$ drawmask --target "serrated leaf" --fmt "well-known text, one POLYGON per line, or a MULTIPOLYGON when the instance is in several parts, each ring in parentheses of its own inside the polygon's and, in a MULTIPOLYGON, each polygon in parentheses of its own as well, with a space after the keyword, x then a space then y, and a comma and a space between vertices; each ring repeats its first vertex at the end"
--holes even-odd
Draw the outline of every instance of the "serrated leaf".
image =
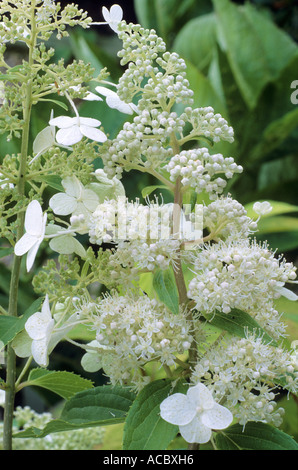
POLYGON ((42 387, 55 393, 67 400, 69 399, 77 393, 84 390, 92 388, 93 386, 91 381, 81 377, 71 372, 63 371, 52 371, 44 369, 33 369, 30 373, 28 379, 27 386, 30 385, 42 387))
POLYGON ((33 302, 33 303, 26 311, 23 315, 19 317, 4 315, 0 315, 0 341, 5 345, 12 341, 19 332, 23 330, 26 322, 29 317, 30 316, 39 310, 39 308, 42 302, 41 298, 33 302))
POLYGON ((265 343, 269 343, 276 346, 276 343, 264 329, 247 313, 241 310, 237 309, 233 309, 228 313, 224 313, 216 311, 214 314, 204 315, 210 324, 233 335, 245 338, 248 331, 252 333, 255 333, 261 337, 265 343))
POLYGON ((123 421, 136 396, 130 389, 119 386, 107 386, 96 387, 90 390, 79 393, 66 403, 61 415, 61 419, 74 424, 82 424, 95 421, 101 423, 112 424, 123 421))
POLYGON ((216 445, 219 450, 298 450, 298 445, 292 437, 276 428, 268 424, 259 422, 248 422, 243 430, 243 426, 238 424, 233 425, 216 435, 216 445))
POLYGON ((60 418, 49 422, 43 429, 32 427, 17 433, 12 437, 16 438, 42 438, 51 433, 72 430, 116 424, 123 422, 136 396, 129 388, 125 388, 118 386, 101 386, 80 392, 67 401, 62 411, 60 418))
POLYGON ((179 298, 178 293, 173 274, 170 270, 163 270, 159 269, 154 273, 153 280, 153 286, 161 302, 163 302, 169 309, 173 313, 178 314, 179 310, 179 298))
POLYGON ((185 381, 180 381, 175 385, 170 379, 161 379, 150 383, 140 392, 131 407, 125 422, 123 446, 124 450, 165 450, 176 435, 179 429, 175 426, 163 420, 160 416, 160 403, 172 392, 178 392, 182 393, 186 391, 185 381))

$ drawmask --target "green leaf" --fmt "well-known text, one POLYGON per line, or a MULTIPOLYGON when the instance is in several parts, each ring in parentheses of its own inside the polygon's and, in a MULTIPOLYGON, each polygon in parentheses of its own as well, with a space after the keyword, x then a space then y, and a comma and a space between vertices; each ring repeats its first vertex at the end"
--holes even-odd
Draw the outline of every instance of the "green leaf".
POLYGON ((49 422, 42 430, 35 427, 31 427, 23 431, 17 433, 12 437, 23 438, 27 437, 38 438, 42 438, 49 434, 56 432, 117 424, 123 422, 136 396, 129 388, 125 388, 118 386, 113 387, 108 385, 93 388, 78 393, 66 402, 61 414, 60 418, 49 422))
POLYGON ((264 343, 269 343, 276 346, 276 343, 264 329, 247 313, 238 309, 233 309, 228 313, 224 313, 216 311, 214 314, 204 315, 210 324, 233 335, 245 338, 247 331, 252 333, 256 333, 263 338, 264 343))
POLYGON ((11 248, 0 248, 0 258, 6 257, 7 256, 13 253, 14 251, 13 247, 9 247, 11 248))
POLYGON ((298 444, 292 437, 282 431, 279 430, 270 425, 259 422, 248 422, 243 430, 243 426, 238 424, 233 425, 221 432, 217 433, 216 438, 216 445, 219 450, 298 450, 298 444))
POLYGON ((57 105, 63 109, 67 111, 68 111, 68 106, 64 103, 60 101, 52 99, 50 99, 40 98, 39 101, 50 102, 56 105, 57 105))
POLYGON ((293 59, 297 58, 298 52, 297 46, 286 33, 276 26, 271 20, 249 3, 239 7, 228 0, 212 0, 217 18, 218 34, 218 40, 226 54, 236 82, 249 110, 256 106, 261 93, 267 84, 273 82, 279 78, 282 72, 293 59))
POLYGON ((177 53, 195 65, 199 71, 202 71, 210 65, 216 48, 217 37, 216 32, 216 17, 214 12, 194 18, 188 22, 186 24, 179 32, 175 40, 173 48, 177 53))
POLYGON ((141 391, 130 408, 127 418, 125 422, 123 446, 123 450, 165 450, 176 435, 178 431, 178 427, 164 421, 160 416, 159 412, 160 408, 160 404, 169 394, 178 392, 185 393, 187 387, 184 380, 180 381, 175 387, 170 379, 161 379, 150 383, 145 387, 141 391))
POLYGON ((268 125, 263 132, 262 137, 260 141, 256 146, 252 148, 250 155, 250 160, 255 161, 263 159, 266 155, 270 154, 283 143, 292 132, 292 131, 296 129, 298 125, 298 108, 290 111, 285 114, 280 118, 275 120, 268 125))
POLYGON ((98 387, 79 393, 76 395, 66 403, 61 415, 61 419, 70 423, 77 424, 84 424, 96 422, 102 424, 113 424, 123 422, 136 396, 130 389, 119 386, 111 386, 107 385, 98 387))
POLYGON ((57 175, 46 175, 48 176, 43 176, 39 178, 46 183, 51 187, 56 190, 64 192, 64 189, 61 183, 61 178, 57 175))
POLYGON ((25 324, 27 320, 30 316, 38 311, 42 302, 41 297, 35 301, 33 303, 26 311, 22 316, 18 317, 3 315, 0 316, 0 341, 5 345, 12 341, 18 333, 24 329, 25 324))
POLYGON ((28 378, 27 386, 32 385, 41 387, 51 391, 57 394, 63 398, 67 400, 69 399, 77 393, 86 389, 89 389, 93 387, 92 382, 75 374, 71 372, 63 371, 52 371, 38 368, 31 371, 28 378))
POLYGON ((152 185, 150 186, 146 186, 146 187, 142 189, 142 197, 145 198, 151 194, 151 193, 157 189, 167 189, 168 191, 168 187, 164 185, 152 185))
POLYGON ((169 269, 165 270, 158 269, 154 274, 153 281, 153 286, 158 295, 160 301, 164 303, 169 309, 172 313, 179 314, 179 300, 177 288, 175 282, 173 273, 169 269))

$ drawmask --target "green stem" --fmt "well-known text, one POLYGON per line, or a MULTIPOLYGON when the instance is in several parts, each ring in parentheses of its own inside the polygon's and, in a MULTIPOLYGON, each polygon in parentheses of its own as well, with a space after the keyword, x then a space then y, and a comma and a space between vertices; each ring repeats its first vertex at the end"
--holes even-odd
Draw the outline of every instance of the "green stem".
MULTIPOLYGON (((8 344, 7 351, 6 376, 6 387, 3 432, 3 450, 12 450, 12 434, 15 391, 16 367, 16 356, 11 344, 8 344)), ((20 163, 17 188, 21 200, 25 195, 26 172, 27 164, 28 149, 30 126, 31 111, 32 105, 32 79, 30 78, 27 84, 23 107, 23 117, 24 123, 22 135, 20 163)), ((20 272, 22 257, 14 255, 11 276, 9 298, 8 314, 14 316, 18 316, 18 296, 20 272)), ((33 51, 35 46, 36 40, 35 9, 35 0, 33 0, 32 5, 31 30, 32 34, 31 39, 31 45, 29 49, 29 65, 33 65, 33 51)), ((18 240, 24 235, 24 224, 25 214, 22 210, 17 217, 17 235, 16 240, 18 240)))

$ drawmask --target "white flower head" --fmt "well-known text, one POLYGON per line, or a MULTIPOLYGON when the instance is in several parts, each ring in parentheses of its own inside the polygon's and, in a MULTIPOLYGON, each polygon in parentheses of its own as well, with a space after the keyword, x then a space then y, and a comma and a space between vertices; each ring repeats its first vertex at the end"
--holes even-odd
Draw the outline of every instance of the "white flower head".
POLYGON ((47 213, 43 214, 40 204, 37 200, 32 200, 29 204, 26 211, 25 218, 25 233, 17 242, 15 246, 14 251, 17 256, 21 256, 27 253, 27 257, 26 262, 27 271, 29 272, 33 265, 38 249, 44 238, 45 234, 45 229, 47 217, 47 213))
POLYGON ((68 215, 70 214, 79 215, 83 214, 86 218, 95 210, 99 202, 99 199, 96 193, 90 189, 85 188, 78 179, 76 176, 70 176, 62 179, 62 184, 65 190, 65 193, 57 193, 50 199, 49 204, 56 215, 68 215))
POLYGON ((263 201, 265 202, 258 202, 254 203, 253 208, 254 212, 255 212, 260 216, 266 215, 272 211, 272 207, 270 203, 267 201, 263 201))
POLYGON ((32 340, 31 351, 33 357, 37 364, 46 367, 48 363, 48 350, 49 344, 54 328, 55 322, 52 316, 49 303, 48 295, 47 294, 45 300, 42 306, 41 312, 36 312, 29 318, 25 324, 25 329, 32 340))
POLYGON ((102 7, 102 13, 106 23, 103 24, 108 24, 112 30, 118 33, 118 24, 122 21, 123 17, 123 11, 119 4, 113 4, 109 11, 106 7, 102 7))
POLYGON ((133 103, 127 103, 121 100, 117 94, 117 93, 107 88, 101 86, 97 86, 95 89, 98 93, 106 97, 106 102, 109 107, 113 109, 116 109, 121 112, 127 114, 133 114, 134 112, 138 112, 138 110, 137 106, 133 103))
POLYGON ((232 423, 233 417, 232 413, 226 408, 215 402, 211 393, 205 385, 198 383, 196 386, 190 387, 186 395, 180 393, 176 393, 166 398, 160 405, 160 415, 166 421, 172 424, 179 426, 179 430, 183 438, 189 443, 197 443, 202 444, 208 442, 211 437, 213 429, 217 430, 226 428, 232 423))
POLYGON ((57 126, 59 129, 56 135, 56 139, 59 144, 69 146, 73 145, 79 142, 84 136, 94 141, 101 142, 105 142, 107 138, 103 131, 97 128, 102 124, 99 120, 92 118, 80 117, 79 115, 75 116, 77 117, 61 116, 54 118, 49 121, 50 126, 57 126))

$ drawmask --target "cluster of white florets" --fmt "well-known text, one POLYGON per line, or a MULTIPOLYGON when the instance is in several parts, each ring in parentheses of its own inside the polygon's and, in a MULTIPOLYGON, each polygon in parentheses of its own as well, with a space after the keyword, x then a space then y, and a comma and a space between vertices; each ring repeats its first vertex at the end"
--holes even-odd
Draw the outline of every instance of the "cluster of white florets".
POLYGON ((245 338, 236 338, 224 339, 219 346, 206 352, 196 365, 192 377, 193 382, 203 381, 212 392, 218 403, 225 396, 225 406, 230 409, 239 423, 244 425, 249 421, 259 421, 271 423, 277 426, 281 424, 284 411, 282 408, 276 409, 276 388, 272 388, 271 384, 277 381, 282 382, 284 387, 290 391, 296 390, 298 379, 297 367, 294 367, 290 352, 264 343, 262 338, 250 335, 245 338))
POLYGON ((220 114, 215 112, 213 108, 209 106, 210 107, 205 107, 195 108, 187 107, 181 117, 187 122, 191 124, 193 128, 189 134, 198 137, 206 137, 214 142, 218 142, 221 140, 225 140, 232 143, 234 140, 234 130, 220 114))
POLYGON ((222 242, 212 245, 207 245, 197 252, 194 262, 194 270, 196 274, 189 284, 188 296, 195 301, 196 310, 211 313, 217 310, 228 314, 234 307, 243 310, 253 315, 274 299, 287 294, 284 284, 289 281, 293 281, 296 277, 296 269, 292 263, 287 263, 283 260, 275 258, 274 253, 267 248, 247 239, 236 241, 222 242))
POLYGON ((236 173, 242 172, 243 168, 235 163, 233 157, 225 158, 220 154, 210 155, 207 148, 197 148, 199 149, 186 150, 182 151, 178 154, 174 155, 166 166, 167 171, 169 171, 171 181, 175 181, 180 176, 182 185, 192 187, 198 193, 203 191, 207 191, 211 198, 215 198, 217 194, 221 194, 227 182, 217 174, 223 175, 227 178, 231 178, 236 173))
POLYGON ((176 355, 189 350, 192 340, 191 331, 192 325, 187 321, 182 311, 176 315, 171 314, 163 304, 146 296, 136 298, 129 296, 113 296, 109 295, 89 306, 89 318, 92 324, 91 328, 95 331, 96 338, 87 348, 87 352, 82 359, 82 365, 86 370, 93 371, 103 368, 105 372, 110 378, 112 383, 129 384, 141 380, 141 373, 140 368, 144 367, 149 361, 155 360, 164 365, 171 366, 175 363, 176 355))
POLYGON ((203 218, 204 228, 208 229, 209 233, 212 234, 213 239, 217 239, 221 238, 226 239, 230 237, 237 238, 241 238, 246 237, 257 230, 257 222, 247 216, 247 211, 240 203, 228 195, 227 197, 221 197, 211 203, 203 208, 203 218))
POLYGON ((166 240, 171 239, 171 229, 173 222, 173 204, 166 204, 150 203, 146 205, 140 204, 138 200, 134 202, 128 202, 124 197, 121 201, 120 197, 118 200, 107 200, 98 205, 96 209, 90 217, 89 226, 89 234, 91 243, 98 244, 116 242, 127 240, 156 241, 161 239, 166 240))

